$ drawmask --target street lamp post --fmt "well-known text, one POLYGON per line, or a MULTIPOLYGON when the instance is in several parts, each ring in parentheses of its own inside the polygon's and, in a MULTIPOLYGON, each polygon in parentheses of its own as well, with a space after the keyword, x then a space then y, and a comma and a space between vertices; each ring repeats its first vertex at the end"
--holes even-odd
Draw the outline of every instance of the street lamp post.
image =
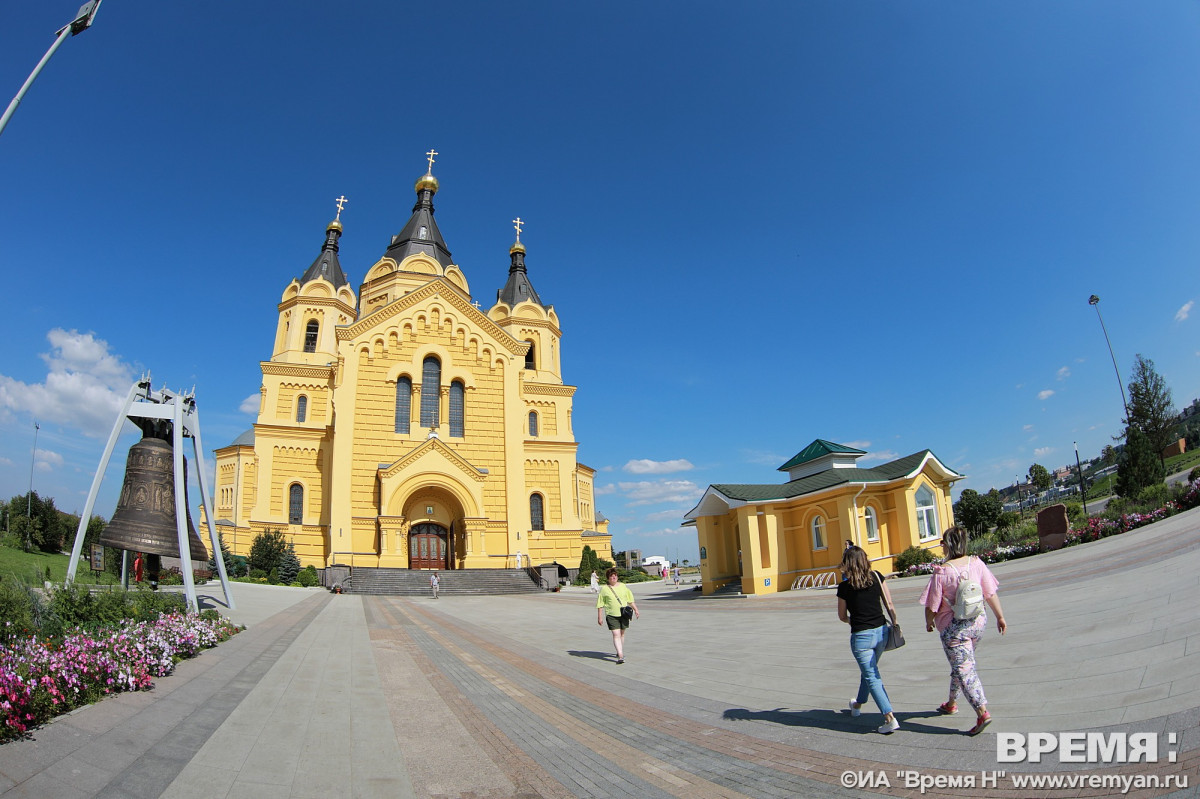
POLYGON ((89 0, 78 11, 76 17, 73 21, 56 32, 54 42, 39 62, 0 118, 0 134, 2 134, 7 124, 30 87, 51 57, 66 39, 65 34, 69 31, 72 36, 76 35, 90 27, 102 0, 89 0))
POLYGON ((1081 464, 1078 451, 1077 442, 1073 442, 1073 444, 1077 461, 1077 471, 1078 475, 1081 498, 1083 505, 1083 510, 1085 518, 1087 517, 1086 492, 1086 487, 1082 473, 1081 464))
POLYGON ((1100 298, 1093 293, 1089 298, 1089 305, 1095 307, 1106 341, 1114 367, 1115 372, 1117 377, 1125 411, 1125 418, 1127 425, 1129 418, 1129 411, 1125 391, 1125 387, 1121 378, 1115 357, 1099 307, 1100 298))

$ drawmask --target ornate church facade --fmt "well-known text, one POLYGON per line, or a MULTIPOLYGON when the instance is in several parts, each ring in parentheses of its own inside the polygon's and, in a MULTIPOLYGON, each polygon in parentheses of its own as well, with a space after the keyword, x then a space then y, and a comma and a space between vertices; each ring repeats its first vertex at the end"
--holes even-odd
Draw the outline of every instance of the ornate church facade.
POLYGON ((338 260, 341 204, 316 261, 283 291, 271 359, 263 362, 259 412, 253 428, 216 452, 215 518, 227 547, 246 555, 256 534, 279 528, 293 541, 302 564, 421 569, 501 568, 557 562, 570 568, 578 564, 584 544, 611 560, 611 536, 594 503, 593 470, 577 462, 572 423, 573 387, 562 382, 561 327, 553 306, 544 304, 528 278, 519 219, 506 282, 489 309, 474 303, 465 273, 454 262, 434 218, 433 200, 438 188, 429 153, 429 171, 418 180, 412 216, 367 273, 356 296, 338 260))

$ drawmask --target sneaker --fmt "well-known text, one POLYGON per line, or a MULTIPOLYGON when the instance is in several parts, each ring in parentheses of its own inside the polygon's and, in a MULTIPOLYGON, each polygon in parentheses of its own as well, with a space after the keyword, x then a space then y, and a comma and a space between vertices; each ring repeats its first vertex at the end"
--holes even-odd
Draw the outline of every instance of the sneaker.
POLYGON ((853 717, 857 717, 861 715, 861 706, 857 707, 855 700, 850 700, 849 705, 850 715, 853 717))
POLYGON ((625 662, 624 658, 619 658, 616 660, 616 664, 620 665, 625 663, 625 662))
POLYGON ((957 713, 958 709, 955 703, 947 702, 937 707, 937 713, 944 715, 953 715, 957 713))
POLYGON ((982 715, 978 716, 976 725, 970 729, 967 733, 970 736, 975 736, 982 732, 988 725, 992 719, 989 712, 985 711, 982 715))
POLYGON ((890 734, 899 729, 900 725, 898 721, 893 717, 891 720, 883 722, 885 723, 879 727, 877 731, 881 734, 890 734))

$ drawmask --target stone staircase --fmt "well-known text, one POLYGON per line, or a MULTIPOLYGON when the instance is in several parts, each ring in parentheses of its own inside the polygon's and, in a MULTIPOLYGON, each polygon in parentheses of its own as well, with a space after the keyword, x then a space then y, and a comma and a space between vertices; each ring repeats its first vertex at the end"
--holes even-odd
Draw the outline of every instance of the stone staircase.
MULTIPOLYGON (((440 581, 439 594, 443 596, 466 595, 487 595, 535 593, 543 590, 524 569, 463 569, 439 571, 440 581)), ((342 582, 342 590, 348 594, 392 595, 407 596, 431 596, 429 581, 432 571, 386 568, 355 567, 350 576, 342 582)))

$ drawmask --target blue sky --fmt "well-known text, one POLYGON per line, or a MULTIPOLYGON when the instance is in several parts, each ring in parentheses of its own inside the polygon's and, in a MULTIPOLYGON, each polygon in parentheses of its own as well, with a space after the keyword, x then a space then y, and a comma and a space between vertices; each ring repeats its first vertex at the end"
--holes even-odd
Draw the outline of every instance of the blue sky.
MULTIPOLYGON (((207 447, 225 445, 254 421, 243 401, 257 394, 283 288, 315 259, 339 194, 348 197, 340 260, 355 286, 408 218, 427 149, 438 149, 437 222, 478 299, 487 306, 505 281, 514 216, 523 217, 531 282, 562 318, 564 380, 578 386, 573 420, 581 461, 598 469, 598 508, 611 519, 615 547, 696 560, 696 537, 678 523, 709 483, 783 482, 775 468, 818 436, 868 450, 865 465, 929 448, 979 490, 1010 484, 1035 461, 1051 467, 1096 454, 1119 430, 1121 396, 1090 296, 1096 292, 1125 379, 1137 352, 1153 359, 1182 406, 1200 394, 1200 224, 1200 7, 1192 2, 1000 2, 554 3, 171 3, 105 0, 92 29, 62 45, 0 138, 0 353, 0 497, 22 494, 29 485, 34 419, 40 422, 33 487, 67 510, 81 510, 118 402, 142 369, 172 389, 195 387, 207 447)), ((0 89, 10 99, 80 2, 11 0, 0 11, 0 89)), ((122 439, 96 511, 112 513, 131 432, 122 439)))

